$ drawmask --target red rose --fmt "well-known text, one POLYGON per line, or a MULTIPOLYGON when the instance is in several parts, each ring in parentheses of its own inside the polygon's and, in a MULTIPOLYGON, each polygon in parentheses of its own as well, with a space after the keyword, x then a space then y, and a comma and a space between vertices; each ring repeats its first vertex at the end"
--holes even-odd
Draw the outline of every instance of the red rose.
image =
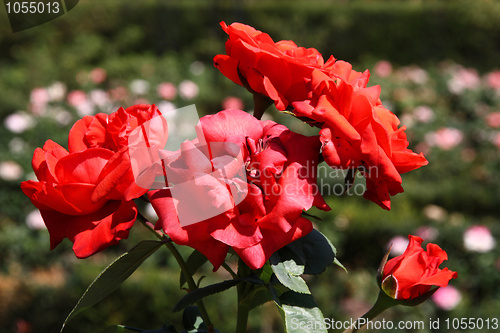
POLYGON ((94 116, 86 116, 76 122, 70 131, 68 143, 68 148, 70 152, 81 151, 90 148, 105 148, 117 152, 129 145, 128 139, 130 134, 139 127, 147 122, 156 125, 155 132, 148 135, 150 141, 154 140, 156 144, 164 146, 168 137, 168 126, 159 109, 155 105, 139 104, 126 108, 120 108, 108 116, 102 112, 94 116), (151 122, 152 119, 158 117, 158 121, 151 122))
POLYGON ((311 99, 292 103, 293 111, 296 116, 313 120, 317 126, 321 126, 320 136, 323 156, 327 164, 335 168, 359 170, 366 179, 367 189, 363 196, 376 203, 385 209, 390 210, 390 196, 403 192, 401 174, 418 168, 429 163, 422 154, 416 154, 409 149, 404 127, 398 128, 400 123, 398 118, 380 103, 380 86, 366 88, 368 73, 360 73, 352 70, 351 65, 345 62, 336 61, 329 76, 325 75, 319 76, 313 82, 314 91, 311 99))
POLYGON ((37 148, 34 154, 32 164, 35 173, 39 181, 26 181, 21 184, 21 189, 31 200, 34 205, 39 209, 50 234, 51 249, 53 249, 67 236, 74 244, 73 249, 77 257, 85 258, 127 237, 137 215, 137 208, 134 202, 122 200, 123 196, 116 185, 118 181, 113 173, 115 155, 112 151, 101 148, 92 148, 77 152, 70 153, 56 143, 50 140, 45 143, 44 148, 37 148), (107 195, 103 196, 98 192, 105 188, 107 195))
POLYGON ((75 123, 70 131, 68 141, 69 152, 59 145, 49 140, 42 148, 35 150, 32 164, 38 181, 28 181, 21 184, 22 190, 40 210, 51 237, 51 249, 55 248, 65 237, 69 238, 74 244, 73 249, 77 257, 82 258, 87 257, 127 237, 137 215, 137 207, 132 200, 146 193, 147 189, 136 185, 129 154, 129 135, 139 131, 145 131, 149 138, 152 146, 164 146, 168 135, 166 122, 155 105, 136 105, 126 109, 122 108, 108 116, 102 113, 92 116, 86 116, 75 123), (148 126, 141 126, 147 122, 148 126))
POLYGON ((226 55, 217 55, 214 59, 214 65, 227 77, 237 84, 244 86, 252 92, 266 96, 272 99, 279 110, 285 110, 291 102, 310 98, 310 82, 315 69, 328 71, 336 59, 332 57, 325 63, 323 57, 316 49, 299 47, 292 41, 282 41, 275 43, 269 35, 244 24, 234 23, 228 26, 222 21, 221 26, 229 36, 226 46, 226 55))
POLYGON ((458 276, 457 272, 451 271, 447 268, 439 269, 439 265, 448 258, 447 254, 438 245, 430 243, 427 246, 427 252, 422 249, 421 244, 423 241, 420 237, 409 235, 409 244, 405 252, 401 255, 390 260, 385 264, 381 278, 382 284, 382 289, 390 296, 395 299, 402 300, 414 299, 430 291, 432 286, 442 287, 447 286, 450 280, 458 276))
POLYGON ((271 98, 279 110, 289 110, 302 120, 321 128, 322 153, 326 162, 334 168, 358 170, 367 180, 367 188, 364 197, 378 204, 385 209, 390 210, 390 197, 403 192, 401 174, 420 167, 428 163, 422 154, 416 154, 409 150, 404 127, 398 129, 399 121, 396 116, 382 106, 379 98, 380 90, 379 86, 366 88, 369 77, 368 70, 362 73, 352 70, 352 66, 344 61, 336 61, 332 55, 325 64, 321 54, 317 50, 298 47, 291 41, 274 42, 268 35, 253 28, 239 23, 234 23, 229 26, 222 22, 222 27, 230 37, 226 44, 226 55, 217 55, 214 59, 215 66, 226 76, 236 83, 245 86, 249 91, 271 98))
MULTIPOLYGON (((185 146, 176 159, 170 159, 170 163, 166 166, 166 173, 170 182, 171 176, 179 182, 184 177, 193 181, 193 185, 204 189, 201 193, 206 193, 200 201, 200 205, 206 202, 221 208, 220 214, 198 223, 182 226, 178 216, 185 211, 190 211, 189 204, 198 194, 184 194, 190 198, 174 197, 171 192, 176 189, 152 191, 148 192, 152 204, 160 218, 155 228, 162 229, 177 243, 190 246, 205 254, 216 269, 221 265, 230 246, 251 269, 261 268, 275 251, 310 232, 312 228, 311 222, 301 216, 302 212, 314 206, 326 210, 330 209, 319 194, 316 183, 316 169, 320 144, 318 137, 306 137, 289 131, 286 127, 270 121, 263 122, 242 111, 236 110, 226 110, 213 115, 206 116, 200 119, 205 138, 211 149, 196 149, 195 145, 185 146), (213 145, 219 141, 238 145, 246 171, 246 182, 242 183, 245 179, 234 177, 236 167, 224 163, 235 160, 229 145, 225 154, 219 152, 214 153, 213 145), (222 165, 229 165, 224 172, 218 173, 222 165), (194 180, 191 175, 199 175, 194 180)), ((197 207, 201 213, 206 208, 197 207)))
MULTIPOLYGON (((146 193, 147 189, 141 187, 136 184, 136 179, 130 162, 129 149, 129 136, 146 131, 150 146, 164 148, 168 137, 168 127, 165 119, 155 105, 140 104, 126 108, 121 108, 109 115, 101 113, 94 116, 86 116, 76 122, 69 133, 68 146, 70 152, 82 151, 91 148, 105 148, 117 153, 113 160, 114 167, 109 169, 117 183, 114 184, 120 191, 126 201, 137 198, 146 193)), ((101 196, 106 196, 110 188, 101 187, 99 191, 101 196)), ((136 156, 134 161, 141 161, 136 156)))

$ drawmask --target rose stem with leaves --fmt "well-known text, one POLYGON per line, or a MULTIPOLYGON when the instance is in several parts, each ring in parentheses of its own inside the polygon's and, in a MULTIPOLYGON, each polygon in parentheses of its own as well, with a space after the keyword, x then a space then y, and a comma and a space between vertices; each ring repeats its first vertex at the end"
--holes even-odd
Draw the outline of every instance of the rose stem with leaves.
MULTIPOLYGON (((172 242, 169 241, 164 243, 165 245, 173 255, 179 265, 188 285, 189 289, 193 291, 194 290, 198 289, 198 287, 193 279, 185 262, 183 258, 175 246, 172 242)), ((202 300, 200 300, 196 303, 200 311, 203 320, 207 327, 208 327, 209 333, 215 333, 213 326, 205 306, 202 300)), ((156 237, 162 241, 169 240, 169 238, 159 233, 151 226, 149 221, 141 214, 138 214, 138 219, 146 228, 154 233, 156 237)))

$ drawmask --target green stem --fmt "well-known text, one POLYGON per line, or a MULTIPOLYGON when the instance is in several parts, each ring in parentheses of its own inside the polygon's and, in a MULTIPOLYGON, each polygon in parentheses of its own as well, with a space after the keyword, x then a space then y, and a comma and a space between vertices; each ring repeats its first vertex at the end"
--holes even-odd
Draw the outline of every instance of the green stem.
MULTIPOLYGON (((179 265, 188 285, 189 289, 192 291, 198 289, 198 287, 195 282, 182 256, 172 242, 164 242, 165 246, 167 247, 174 257, 179 265)), ((201 300, 196 303, 201 313, 202 318, 208 329, 210 333, 214 333, 215 331, 205 306, 202 300, 201 300)), ((155 234, 160 240, 164 241, 170 239, 164 235, 160 234, 154 229, 149 221, 145 217, 138 213, 138 219, 144 226, 155 234)))
MULTIPOLYGON (((248 317, 250 309, 249 304, 247 301, 243 300, 244 297, 241 294, 244 292, 240 292, 240 288, 239 288, 238 289, 238 301, 237 318, 237 322, 236 333, 244 333, 247 331, 248 317)), ((242 282, 238 287, 242 286, 241 287, 241 289, 245 289, 245 282, 242 282)))
POLYGON ((236 273, 233 273, 235 272, 231 269, 232 268, 228 266, 227 263, 224 262, 222 265, 223 268, 231 275, 233 279, 237 279, 238 277, 236 273))
POLYGON ((343 332, 346 333, 352 333, 356 332, 367 324, 368 321, 370 321, 382 313, 382 312, 391 307, 398 304, 398 302, 390 297, 382 290, 379 293, 377 300, 372 308, 365 314, 361 317, 357 319, 356 323, 348 329, 343 332))
MULTIPOLYGON (((236 333, 244 333, 247 331, 248 317, 250 309, 250 303, 247 297, 246 297, 251 290, 249 290, 249 286, 251 287, 249 283, 244 282, 237 285, 237 299, 238 303, 237 314, 237 322, 236 333)), ((241 278, 249 275, 251 271, 249 267, 245 264, 240 257, 238 263, 238 268, 237 277, 241 278)))

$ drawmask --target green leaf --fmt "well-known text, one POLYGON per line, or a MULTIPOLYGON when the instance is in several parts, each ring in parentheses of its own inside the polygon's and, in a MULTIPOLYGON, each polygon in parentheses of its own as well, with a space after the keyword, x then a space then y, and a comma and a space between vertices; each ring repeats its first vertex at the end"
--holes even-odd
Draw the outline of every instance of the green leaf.
POLYGON ((311 295, 297 293, 292 291, 289 291, 282 294, 279 299, 281 303, 280 309, 282 314, 284 315, 285 329, 287 333, 323 333, 327 332, 324 322, 324 318, 322 313, 311 295))
POLYGON ((207 330, 206 324, 203 321, 201 313, 198 307, 196 306, 187 306, 184 311, 182 316, 183 324, 184 327, 187 331, 191 331, 196 330, 194 331, 203 330, 207 330))
POLYGON ((211 285, 192 291, 187 294, 174 306, 173 311, 176 312, 181 310, 187 306, 193 304, 207 296, 215 294, 226 290, 231 288, 244 281, 246 281, 242 279, 235 279, 231 280, 227 280, 216 284, 211 285))
POLYGON ((324 272, 328 266, 332 264, 336 258, 336 249, 326 237, 320 232, 314 229, 309 234, 287 245, 287 247, 293 251, 302 259, 305 264, 304 274, 311 274, 315 275, 324 272))
MULTIPOLYGON (((188 267, 189 273, 192 277, 200 267, 208 261, 208 260, 205 255, 196 250, 194 250, 188 258, 186 262, 186 266, 188 267)), ((179 282, 181 290, 186 282, 186 279, 183 273, 184 272, 181 272, 179 282)))
POLYGON ((133 249, 125 253, 104 269, 90 285, 65 320, 60 332, 63 331, 67 323, 79 313, 92 306, 114 291, 152 254, 164 243, 157 241, 148 240, 139 242, 133 249))
POLYGON ((310 292, 306 282, 299 276, 304 273, 304 266, 302 263, 301 258, 296 255, 296 253, 285 247, 273 254, 270 258, 271 267, 277 278, 283 285, 292 290, 301 293, 309 294, 310 292))

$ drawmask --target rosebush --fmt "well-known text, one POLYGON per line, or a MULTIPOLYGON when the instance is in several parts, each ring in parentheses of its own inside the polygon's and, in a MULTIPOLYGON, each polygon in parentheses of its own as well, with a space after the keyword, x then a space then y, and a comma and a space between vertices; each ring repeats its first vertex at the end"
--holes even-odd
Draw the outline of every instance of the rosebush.
MULTIPOLYGON (((328 238, 313 228, 308 209, 330 210, 317 185, 317 168, 322 158, 332 167, 350 171, 345 184, 347 188, 352 184, 357 171, 367 179, 366 198, 389 210, 391 196, 403 192, 401 174, 428 164, 424 156, 409 150, 405 127, 399 127, 399 119, 381 104, 379 87, 368 87, 369 72, 355 72, 349 63, 330 57, 326 63, 317 50, 301 48, 291 41, 273 42, 268 35, 243 24, 222 25, 231 38, 226 45, 227 55, 216 56, 215 63, 222 73, 254 94, 254 116, 237 109, 224 110, 201 118, 198 124, 180 124, 194 127, 197 137, 182 142, 177 150, 167 149, 167 142, 182 130, 168 120, 183 112, 164 113, 154 105, 139 104, 107 114, 85 116, 73 125, 68 137, 68 151, 50 140, 33 155, 33 167, 38 180, 22 182, 22 190, 40 210, 51 237, 51 248, 55 247, 66 237, 73 241, 77 258, 92 255, 125 238, 136 219, 160 241, 144 240, 107 267, 89 287, 68 317, 63 326, 78 313, 95 304, 114 290, 134 272, 143 262, 163 245, 169 249, 182 271, 180 288, 187 284, 188 293, 174 306, 174 311, 184 310, 183 320, 186 331, 216 331, 203 301, 205 297, 236 287, 238 300, 236 332, 246 332, 249 313, 254 307, 273 300, 283 316, 285 331, 295 331, 293 322, 325 322, 302 275, 318 275, 333 263, 342 266, 336 257, 336 250, 328 238), (305 136, 271 120, 261 120, 262 114, 273 102, 278 110, 292 115, 320 129, 318 135, 305 136), (211 261, 215 271, 223 267, 233 279, 205 286, 192 277, 206 261, 211 261), (159 218, 152 224, 138 210, 134 200, 139 198, 150 202, 159 218), (186 261, 174 245, 188 245, 194 250, 186 261), (228 264, 233 256, 238 260, 237 266, 228 264)), ((447 254, 435 245, 428 245, 428 254, 412 244, 404 255, 388 262, 383 288, 394 285, 385 281, 394 281, 405 299, 430 291, 430 285, 443 286, 457 273, 438 269, 447 254), (441 275, 444 271, 447 279, 429 278, 426 274, 441 275), (406 266, 419 273, 417 278, 406 270, 406 266)), ((372 318, 390 306, 401 303, 397 292, 395 301, 382 306, 383 293, 366 316, 372 318)), ((139 94, 148 89, 147 82, 139 81, 133 87, 139 94)), ((175 333, 176 329, 166 324, 161 330, 175 333)), ((148 331, 141 329, 119 326, 118 330, 148 331)), ((420 245, 420 238, 410 238, 420 245)), ((347 332, 359 329, 352 326, 347 332)))

